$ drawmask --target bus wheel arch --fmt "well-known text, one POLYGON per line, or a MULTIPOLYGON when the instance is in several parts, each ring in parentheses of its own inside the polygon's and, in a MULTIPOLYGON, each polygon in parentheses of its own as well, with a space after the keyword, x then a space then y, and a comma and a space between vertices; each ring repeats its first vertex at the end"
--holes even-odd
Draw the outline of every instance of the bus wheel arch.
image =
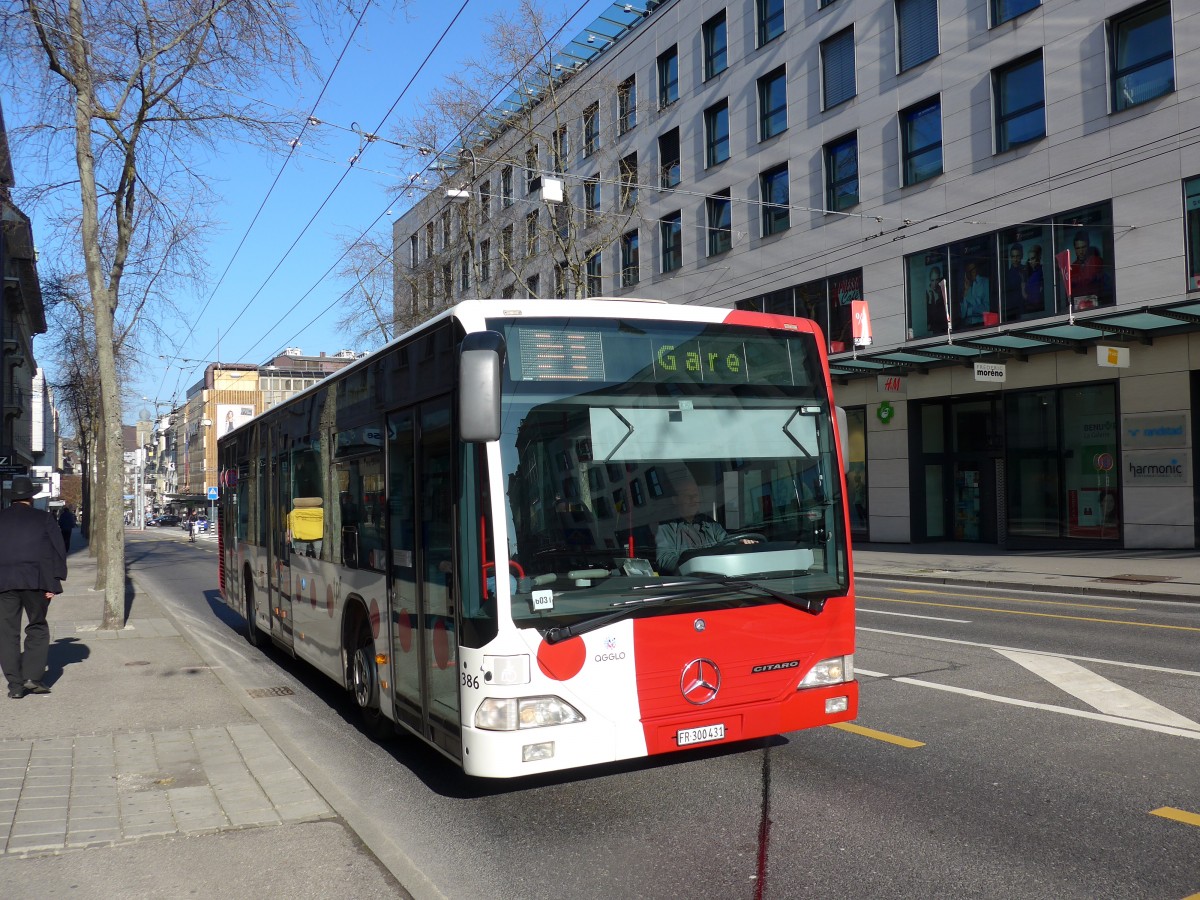
POLYGON ((360 597, 354 596, 348 602, 342 628, 343 666, 346 686, 359 710, 365 730, 374 737, 382 737, 388 733, 388 722, 380 709, 380 691, 375 643, 366 605, 360 597))

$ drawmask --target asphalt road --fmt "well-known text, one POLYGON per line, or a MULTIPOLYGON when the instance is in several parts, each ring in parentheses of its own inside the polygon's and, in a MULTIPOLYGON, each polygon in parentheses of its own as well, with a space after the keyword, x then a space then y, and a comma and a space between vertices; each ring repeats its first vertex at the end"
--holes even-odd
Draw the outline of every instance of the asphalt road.
POLYGON ((1192 606, 861 582, 857 666, 862 684, 861 714, 855 725, 790 734, 777 739, 687 752, 670 758, 513 782, 478 781, 461 775, 435 753, 402 738, 382 745, 360 733, 349 698, 316 672, 276 651, 255 651, 241 637, 242 619, 216 599, 216 546, 149 532, 130 539, 131 572, 138 583, 155 592, 232 689, 383 863, 418 897, 645 898, 971 897, 976 898, 1185 898, 1200 893, 1200 611, 1192 606), (246 691, 279 687, 292 693, 254 699, 246 691))

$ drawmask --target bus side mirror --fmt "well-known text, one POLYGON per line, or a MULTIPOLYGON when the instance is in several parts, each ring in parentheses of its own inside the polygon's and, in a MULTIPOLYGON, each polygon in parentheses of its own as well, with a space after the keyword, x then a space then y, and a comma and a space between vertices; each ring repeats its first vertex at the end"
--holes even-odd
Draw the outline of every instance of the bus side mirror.
POLYGON ((835 408, 835 412, 838 432, 842 447, 843 474, 848 473, 849 469, 848 419, 848 417, 845 409, 839 406, 835 408))
POLYGON ((501 433, 500 391, 501 367, 505 353, 504 337, 496 332, 487 331, 468 334, 464 337, 459 350, 459 373, 458 396, 459 432, 461 440, 474 443, 498 440, 501 433))

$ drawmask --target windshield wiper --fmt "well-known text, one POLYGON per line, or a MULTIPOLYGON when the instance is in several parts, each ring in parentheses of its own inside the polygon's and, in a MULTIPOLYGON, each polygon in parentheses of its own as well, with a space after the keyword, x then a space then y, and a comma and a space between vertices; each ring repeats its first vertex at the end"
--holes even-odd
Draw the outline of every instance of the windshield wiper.
POLYGON ((596 630, 606 625, 629 616, 643 608, 662 605, 681 599, 701 599, 727 594, 729 589, 723 585, 706 583, 702 581, 671 582, 680 585, 691 584, 696 586, 696 590, 674 591, 655 596, 638 597, 612 604, 621 608, 571 625, 551 627, 544 635, 545 642, 555 644, 576 636, 596 630))
POLYGON ((624 618, 645 607, 662 605, 681 599, 703 599, 727 594, 729 590, 754 591, 813 615, 819 615, 823 610, 827 598, 810 598, 784 593, 749 580, 711 577, 699 577, 647 586, 641 590, 671 587, 691 587, 651 596, 638 597, 615 604, 621 608, 571 625, 553 627, 545 633, 544 638, 548 644, 554 644, 598 629, 606 625, 624 618))

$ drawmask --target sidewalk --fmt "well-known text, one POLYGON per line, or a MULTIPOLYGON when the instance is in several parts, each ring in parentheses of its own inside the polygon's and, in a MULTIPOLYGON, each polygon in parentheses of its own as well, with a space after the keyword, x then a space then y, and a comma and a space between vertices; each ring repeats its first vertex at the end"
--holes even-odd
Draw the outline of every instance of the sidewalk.
POLYGON ((0 879, 5 897, 38 897, 69 893, 77 897, 215 896, 256 898, 286 894, 303 895, 338 871, 327 895, 347 896, 352 885, 374 887, 376 893, 393 894, 399 889, 176 628, 155 598, 138 589, 124 630, 99 631, 104 597, 93 589, 97 566, 76 532, 64 592, 50 604, 51 649, 46 680, 53 692, 0 703, 0 879))
POLYGON ((1126 598, 1200 602, 1200 553, 1194 550, 1077 550, 1009 551, 994 545, 951 544, 894 544, 864 543, 853 546, 855 576, 953 585, 1065 592, 1126 598))

